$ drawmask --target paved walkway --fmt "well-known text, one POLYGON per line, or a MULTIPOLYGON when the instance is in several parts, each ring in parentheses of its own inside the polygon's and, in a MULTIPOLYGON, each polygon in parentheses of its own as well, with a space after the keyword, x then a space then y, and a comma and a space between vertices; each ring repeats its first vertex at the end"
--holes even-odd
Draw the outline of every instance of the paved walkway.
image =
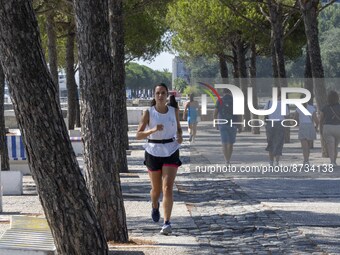
MULTIPOLYGON (((130 174, 121 174, 121 179, 130 236, 133 241, 145 243, 141 245, 128 245, 111 247, 112 254, 340 254, 340 245, 338 241, 340 234, 340 189, 339 185, 340 171, 339 166, 331 173, 300 172, 278 173, 240 173, 241 167, 267 165, 267 156, 264 150, 265 143, 264 132, 257 136, 246 133, 238 135, 232 162, 237 172, 229 173, 196 172, 198 166, 215 166, 224 163, 218 133, 205 124, 200 122, 198 139, 195 144, 189 145, 187 135, 181 151, 183 165, 179 170, 174 194, 175 198, 172 220, 174 233, 170 236, 163 236, 159 234, 161 223, 153 223, 150 216, 149 187, 148 176, 142 163, 144 154, 141 142, 131 139, 131 153, 128 157, 130 174)), ((9 214, 38 214, 43 213, 35 192, 34 185, 30 177, 25 177, 25 196, 4 196, 4 213, 0 214, 0 232, 7 227, 9 214)), ((287 166, 296 163, 300 163, 302 157, 294 129, 292 135, 292 143, 285 146, 282 164, 287 166)), ((315 147, 311 155, 311 163, 317 166, 329 161, 319 156, 319 144, 315 142, 315 147)), ((133 139, 133 127, 131 135, 133 139)))

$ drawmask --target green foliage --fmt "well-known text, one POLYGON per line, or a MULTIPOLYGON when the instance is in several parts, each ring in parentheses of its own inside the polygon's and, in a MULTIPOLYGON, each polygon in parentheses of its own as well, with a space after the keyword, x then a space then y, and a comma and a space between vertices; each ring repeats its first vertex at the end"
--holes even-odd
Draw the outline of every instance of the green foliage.
POLYGON ((232 24, 233 20, 229 10, 223 6, 216 0, 207 1, 201 0, 194 1, 186 0, 180 0, 173 3, 169 6, 169 11, 167 16, 167 20, 171 30, 173 32, 172 43, 173 48, 180 52, 186 53, 192 56, 198 56, 202 55, 211 56, 216 53, 222 51, 227 47, 228 31, 229 24, 232 24))
MULTIPOLYGON (((299 24, 294 30, 284 41, 284 48, 285 56, 287 60, 294 60, 302 56, 304 47, 305 46, 307 42, 305 34, 304 25, 303 21, 299 23, 299 24)), ((286 31, 288 31, 292 29, 292 28, 300 17, 300 13, 296 13, 290 18, 288 23, 286 27, 286 31)))
POLYGON ((167 48, 167 44, 168 42, 164 36, 168 28, 165 21, 166 11, 167 13, 167 4, 170 0, 154 0, 149 2, 141 0, 130 0, 124 1, 125 23, 125 43, 126 59, 128 60, 137 59, 150 60, 167 48))
MULTIPOLYGON (((173 33, 172 42, 173 48, 181 54, 191 56, 189 57, 211 56, 229 52, 231 48, 231 44, 235 39, 240 38, 246 41, 250 41, 254 39, 259 32, 254 26, 247 22, 242 18, 230 10, 222 1, 216 0, 198 0, 194 1, 186 0, 179 0, 169 5, 169 11, 167 16, 167 20, 170 28, 173 33)), ((255 5, 249 2, 245 3, 238 1, 237 9, 245 16, 257 22, 263 23, 264 19, 255 8, 251 8, 255 5)), ((266 38, 262 34, 258 39, 266 38)))
POLYGON ((186 87, 183 91, 182 95, 185 96, 185 95, 189 96, 191 94, 199 95, 203 93, 203 91, 201 87, 199 86, 190 85, 186 87))
MULTIPOLYGON (((167 48, 167 41, 163 34, 168 30, 165 20, 167 9, 167 3, 171 0, 154 0, 150 1, 136 0, 126 0, 124 4, 125 47, 126 59, 128 62, 134 59, 150 60, 167 48)), ((65 66, 65 43, 66 39, 65 35, 69 32, 70 26, 74 26, 74 15, 71 1, 45 0, 34 0, 33 2, 38 19, 43 48, 47 58, 46 13, 53 11, 55 14, 55 20, 57 39, 58 64, 61 68, 65 66)), ((75 32, 75 26, 73 31, 75 32)))
MULTIPOLYGON (((73 19, 74 17, 72 6, 73 5, 65 1, 49 0, 34 0, 33 5, 36 12, 40 33, 43 48, 46 60, 48 58, 47 45, 48 41, 46 29, 46 17, 49 13, 53 13, 54 17, 57 48, 58 67, 65 67, 65 58, 66 50, 65 46, 66 42, 66 35, 72 25, 74 27, 73 19)), ((75 51, 75 58, 77 58, 77 54, 75 51)), ((74 60, 77 62, 77 59, 74 60)))
POLYGON ((323 62, 323 65, 326 77, 340 77, 340 46, 339 42, 340 34, 340 28, 334 28, 324 33, 321 38, 321 54, 323 62))
POLYGON ((159 83, 162 82, 168 85, 172 84, 171 83, 171 73, 170 73, 166 71, 155 71, 148 67, 132 62, 126 65, 126 87, 129 89, 151 89, 155 86, 154 85, 159 83))
POLYGON ((178 91, 181 92, 183 92, 186 87, 187 87, 188 83, 182 78, 176 78, 174 81, 173 87, 178 91))
MULTIPOLYGON (((339 31, 340 23, 340 6, 337 4, 333 4, 325 9, 320 13, 318 18, 319 26, 319 37, 321 53, 323 68, 324 66, 325 77, 340 77, 340 46, 338 42, 340 35, 339 31)), ((304 50, 302 55, 292 61, 288 61, 286 66, 287 72, 287 77, 303 77, 304 75, 305 64, 306 54, 304 50)), ((294 40, 291 41, 294 43, 294 40)))
POLYGON ((257 77, 260 78, 268 77, 272 77, 273 70, 272 67, 272 61, 270 57, 264 57, 261 56, 257 57, 256 66, 257 64, 257 77))
POLYGON ((322 60, 323 65, 326 78, 327 77, 340 77, 340 46, 338 42, 340 34, 339 30, 340 24, 340 4, 333 4, 322 11, 319 16, 319 28, 320 44, 322 60))
POLYGON ((191 73, 191 77, 196 78, 213 78, 220 77, 219 66, 218 60, 215 58, 211 58, 199 57, 197 58, 191 59, 187 61, 186 62, 186 66, 187 65, 191 73))
POLYGON ((303 54, 303 55, 296 59, 287 61, 286 65, 287 77, 288 78, 300 78, 304 77, 306 55, 305 50, 303 54))
POLYGON ((326 31, 330 30, 334 28, 340 27, 340 5, 338 4, 334 4, 321 11, 318 18, 319 24, 319 31, 321 34, 326 31))

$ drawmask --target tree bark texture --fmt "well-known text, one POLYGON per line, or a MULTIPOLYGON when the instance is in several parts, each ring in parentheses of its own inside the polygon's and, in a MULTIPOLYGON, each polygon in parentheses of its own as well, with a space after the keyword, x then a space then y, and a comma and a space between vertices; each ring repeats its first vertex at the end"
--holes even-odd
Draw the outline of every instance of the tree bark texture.
POLYGON ((9 160, 8 151, 6 140, 5 120, 4 113, 4 100, 5 82, 5 78, 3 70, 1 64, 0 65, 0 147, 1 167, 0 171, 9 170, 10 170, 9 160))
POLYGON ((68 98, 68 129, 73 130, 75 126, 79 126, 76 124, 81 121, 76 119, 80 116, 79 112, 80 110, 78 92, 77 85, 75 80, 74 59, 75 31, 74 33, 75 25, 74 23, 69 29, 66 40, 66 78, 67 78, 66 82, 68 98))
POLYGON ((58 102, 55 85, 51 78, 42 50, 37 21, 30 1, 22 0, 0 0, 0 54, 3 58, 4 71, 9 82, 9 87, 13 102, 15 112, 26 148, 28 161, 32 175, 35 181, 40 200, 53 235, 58 254, 68 255, 101 254, 107 254, 108 250, 106 241, 96 216, 92 201, 79 167, 71 144, 58 102))
POLYGON ((283 25, 282 8, 280 4, 274 3, 273 4, 272 0, 267 0, 267 4, 269 11, 270 20, 271 26, 271 36, 273 44, 275 51, 276 59, 272 61, 276 61, 276 65, 278 69, 278 77, 281 78, 286 78, 285 62, 284 55, 284 50, 283 43, 284 39, 283 34, 284 36, 283 25))
MULTIPOLYGON (((240 75, 239 79, 239 83, 242 91, 245 97, 246 99, 247 97, 248 92, 247 90, 248 86, 247 71, 246 59, 247 47, 244 41, 240 39, 239 38, 236 42, 237 55, 238 71, 239 75, 240 75)), ((244 101, 244 106, 245 112, 242 119, 246 121, 246 124, 249 120, 250 118, 250 112, 245 99, 244 101)), ((250 131, 251 129, 247 124, 244 128, 245 131, 250 131)))
MULTIPOLYGON (((318 12, 319 0, 315 0, 307 1, 299 0, 300 10, 303 16, 306 38, 307 36, 307 50, 309 55, 312 74, 313 77, 314 93, 317 104, 318 109, 319 113, 327 103, 327 98, 324 77, 324 72, 321 57, 319 41, 318 30, 318 23, 317 18, 318 12)), ((322 154, 325 158, 328 154, 323 136, 321 133, 322 154)))
POLYGON ((219 54, 218 56, 219 60, 219 64, 221 77, 223 79, 228 79, 229 77, 228 72, 227 59, 225 55, 226 54, 219 54))
POLYGON ((233 42, 232 47, 233 61, 232 65, 233 63, 233 78, 236 79, 240 77, 239 70, 238 57, 237 52, 237 48, 235 44, 233 42))
POLYGON ((271 52, 272 62, 273 78, 278 78, 279 76, 279 72, 277 62, 277 58, 276 54, 275 45, 273 41, 271 43, 271 52))
MULTIPOLYGON (((255 42, 252 42, 250 47, 251 51, 250 56, 250 66, 249 70, 250 76, 251 86, 253 90, 253 97, 252 95, 253 101, 253 105, 256 110, 258 106, 257 83, 256 78, 256 59, 257 55, 256 46, 255 42)), ((252 127, 252 133, 255 134, 260 134, 260 128, 258 127, 252 127)), ((259 119, 259 116, 252 113, 252 119, 259 119)), ((258 122, 253 124, 256 126, 258 126, 259 123, 258 122)))
POLYGON ((310 59, 312 74, 314 82, 314 91, 316 99, 317 104, 319 111, 326 105, 326 90, 324 80, 324 72, 321 57, 319 41, 318 33, 317 10, 319 4, 319 0, 315 0, 307 1, 299 0, 300 8, 303 16, 306 36, 307 38, 307 48, 310 59))
MULTIPOLYGON (((273 64, 273 69, 275 80, 275 86, 280 87, 287 87, 288 85, 286 79, 285 61, 284 54, 284 43, 283 16, 283 12, 281 4, 277 2, 273 3, 273 0, 267 0, 267 4, 269 12, 271 27, 272 54, 276 55, 271 60, 277 62, 273 64), (274 69, 277 68, 277 71, 274 69)), ((290 143, 290 128, 285 128, 285 143, 290 143)))
POLYGON ((56 43, 57 45, 55 26, 54 15, 55 15, 53 11, 49 11, 46 16, 46 25, 48 50, 48 57, 49 67, 52 78, 53 81, 56 87, 56 91, 58 95, 58 103, 59 101, 59 93, 58 72, 58 67, 57 52, 57 48, 56 43))
POLYGON ((81 80, 82 114, 82 134, 84 142, 84 160, 86 171, 86 178, 88 187, 92 196, 97 214, 107 239, 124 242, 128 241, 128 236, 125 213, 120 182, 119 172, 114 144, 115 144, 115 127, 114 120, 116 120, 115 111, 115 95, 113 79, 113 68, 109 34, 110 30, 109 25, 108 1, 104 0, 92 0, 88 1, 74 0, 75 7, 78 41, 81 80))
MULTIPOLYGON (((311 98, 308 103, 312 105, 314 105, 314 93, 312 75, 310 60, 310 57, 307 48, 306 53, 305 65, 304 76, 304 88, 311 92, 311 98)), ((310 148, 314 148, 314 141, 309 141, 310 147, 310 148)), ((324 148, 326 148, 325 146, 324 148)), ((308 45, 307 46, 308 48, 308 45)))
MULTIPOLYGON (((305 88, 310 91, 311 95, 311 100, 310 98, 309 104, 312 104, 313 106, 314 96, 314 91, 313 86, 312 73, 310 59, 309 53, 307 48, 306 55, 305 63, 304 80, 304 88, 305 88)), ((307 47, 308 49, 308 46, 307 47)))
POLYGON ((128 168, 126 150, 129 146, 128 135, 128 125, 126 101, 125 72, 125 52, 123 15, 123 0, 109 0, 109 13, 110 31, 111 51, 113 63, 113 75, 114 97, 115 104, 114 105, 114 123, 115 145, 116 161, 117 159, 116 165, 120 172, 128 172, 128 168))

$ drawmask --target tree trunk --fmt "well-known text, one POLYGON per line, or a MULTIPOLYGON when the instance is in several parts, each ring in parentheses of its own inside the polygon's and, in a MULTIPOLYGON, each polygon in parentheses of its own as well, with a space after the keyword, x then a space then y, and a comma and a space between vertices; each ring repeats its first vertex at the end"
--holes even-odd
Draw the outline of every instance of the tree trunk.
MULTIPOLYGON (((310 57, 310 61, 313 79, 314 87, 314 92, 317 104, 318 109, 319 113, 327 103, 326 101, 327 97, 324 79, 324 74, 321 57, 319 41, 318 32, 317 9, 319 4, 319 0, 303 1, 299 0, 300 10, 303 16, 304 22, 305 31, 307 39, 307 47, 308 53, 310 57)), ((327 152, 324 139, 321 134, 322 152, 322 156, 326 157, 328 153, 327 152)))
POLYGON ((276 63, 276 65, 278 69, 278 77, 281 78, 286 78, 285 63, 284 55, 283 38, 283 26, 282 7, 281 5, 276 3, 274 4, 273 5, 272 0, 267 0, 267 4, 269 11, 270 20, 271 26, 271 37, 275 51, 276 63))
POLYGON ((275 79, 279 77, 279 72, 277 62, 277 58, 276 53, 275 46, 274 42, 271 42, 271 51, 272 63, 273 77, 276 81, 278 79, 275 79))
POLYGON ((86 176, 87 184, 90 190, 97 214, 107 239, 124 242, 128 241, 128 235, 123 201, 120 183, 119 170, 116 164, 117 160, 114 146, 115 130, 114 120, 116 120, 114 108, 115 90, 113 79, 113 68, 109 34, 110 30, 108 16, 108 1, 104 0, 92 0, 88 1, 74 0, 78 33, 78 42, 81 80, 82 108, 82 134, 84 142, 84 162, 86 169, 86 176))
POLYGON ((238 57, 237 52, 237 48, 235 44, 234 43, 232 48, 233 58, 233 77, 234 79, 238 79, 240 76, 239 72, 238 57))
POLYGON ((218 56, 219 60, 219 64, 221 77, 223 79, 227 79, 229 78, 228 71, 227 60, 225 55, 223 54, 219 54, 218 56))
MULTIPOLYGON (((311 92, 311 98, 308 103, 312 105, 314 105, 314 93, 312 75, 310 60, 310 57, 307 49, 306 52, 305 68, 304 75, 304 88, 311 92)), ((309 141, 309 144, 311 149, 314 148, 314 141, 309 141)), ((322 140, 321 138, 321 144, 323 141, 322 140)), ((325 146, 324 148, 326 149, 327 147, 325 146)))
POLYGON ((53 11, 51 11, 47 13, 46 18, 46 26, 48 46, 48 57, 49 67, 52 78, 53 81, 56 87, 56 91, 58 96, 58 103, 59 101, 59 93, 58 72, 58 67, 57 52, 57 48, 56 43, 57 45, 55 27, 54 15, 55 15, 53 11))
MULTIPOLYGON (((247 70, 246 59, 247 47, 244 41, 240 39, 238 39, 236 43, 237 52, 238 72, 240 76, 239 79, 240 83, 240 87, 245 97, 246 98, 247 98, 248 90, 247 92, 248 87, 247 70)), ((244 128, 244 131, 251 131, 251 127, 247 125, 247 123, 250 119, 250 112, 248 107, 247 106, 247 100, 244 100, 244 106, 245 112, 243 118, 246 122, 246 124, 244 128)))
POLYGON ((278 25, 277 28, 278 31, 275 31, 275 43, 276 59, 277 63, 278 71, 279 78, 286 78, 285 61, 284 56, 283 37, 282 25, 278 25))
POLYGON ((113 62, 113 73, 114 99, 115 103, 113 108, 114 114, 115 145, 116 161, 117 159, 116 166, 120 172, 128 172, 126 150, 129 146, 128 139, 128 124, 127 115, 126 98, 125 75, 125 64, 124 37, 123 14, 123 4, 122 0, 109 0, 110 37, 111 45, 111 51, 113 62))
POLYGON ((9 160, 8 151, 6 140, 5 120, 4 113, 4 100, 5 82, 5 78, 1 64, 0 65, 0 146, 1 168, 0 170, 2 171, 6 170, 10 170, 9 160))
POLYGON ((68 126, 69 130, 73 130, 77 122, 77 114, 80 110, 78 96, 78 92, 77 85, 75 80, 74 59, 74 48, 75 38, 74 27, 75 26, 71 25, 66 40, 66 76, 67 80, 66 81, 68 100, 68 126))
MULTIPOLYGON (((283 23, 283 12, 282 7, 280 3, 275 3, 271 0, 267 0, 267 4, 269 11, 270 20, 271 26, 271 40, 273 44, 272 47, 272 52, 275 56, 272 60, 276 62, 273 66, 275 68, 277 67, 277 74, 275 69, 274 70, 275 80, 275 86, 282 87, 287 87, 286 74, 285 66, 284 49, 284 39, 283 34, 284 36, 283 23)), ((285 143, 290 143, 290 128, 286 126, 285 131, 285 143)))
POLYGON ((318 32, 317 9, 319 2, 318 0, 306 1, 299 0, 300 8, 303 15, 306 36, 307 38, 307 48, 310 59, 312 74, 314 82, 314 90, 319 111, 327 104, 326 99, 327 98, 325 86, 323 78, 324 78, 324 74, 321 57, 319 41, 318 32))
MULTIPOLYGON (((314 93, 312 75, 312 73, 310 59, 309 53, 307 48, 306 54, 305 67, 304 76, 305 80, 304 84, 304 88, 311 92, 311 96, 311 100, 310 98, 309 104, 313 105, 314 103, 314 93)), ((307 47, 308 49, 308 46, 307 47)))
POLYGON ((107 254, 108 250, 106 241, 96 216, 95 210, 72 148, 57 97, 55 85, 52 80, 42 51, 38 26, 31 1, 21 0, 0 0, 0 53, 3 63, 4 71, 9 82, 9 87, 13 102, 15 112, 26 149, 28 161, 32 175, 35 181, 40 200, 53 235, 58 254, 75 254, 80 255, 89 254, 107 254))
MULTIPOLYGON (((250 65, 250 72, 251 82, 251 86, 253 90, 253 94, 252 99, 253 97, 253 105, 256 110, 258 107, 257 85, 256 80, 256 58, 257 56, 256 45, 253 41, 253 43, 251 43, 250 65)), ((252 127, 252 133, 255 134, 260 134, 260 128, 258 127, 252 127)), ((259 119, 259 116, 254 114, 252 114, 252 119, 259 119)), ((252 124, 256 126, 260 123, 257 122, 255 123, 252 124)))

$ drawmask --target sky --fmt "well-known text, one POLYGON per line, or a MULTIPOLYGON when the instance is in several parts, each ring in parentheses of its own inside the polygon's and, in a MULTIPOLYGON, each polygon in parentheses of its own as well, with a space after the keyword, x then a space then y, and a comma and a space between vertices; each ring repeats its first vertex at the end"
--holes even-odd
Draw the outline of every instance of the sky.
POLYGON ((147 66, 155 70, 163 71, 163 69, 168 69, 171 73, 172 71, 172 60, 175 56, 174 55, 167 52, 163 52, 155 58, 154 61, 151 62, 147 61, 146 62, 142 61, 133 61, 136 62, 139 64, 147 66))

